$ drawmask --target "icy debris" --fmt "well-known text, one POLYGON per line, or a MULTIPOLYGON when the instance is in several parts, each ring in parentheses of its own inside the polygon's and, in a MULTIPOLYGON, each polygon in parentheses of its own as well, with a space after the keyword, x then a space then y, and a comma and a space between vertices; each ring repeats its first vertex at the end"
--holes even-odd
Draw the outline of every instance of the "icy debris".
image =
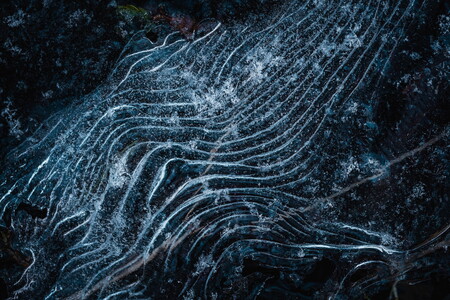
POLYGON ((110 173, 109 182, 111 186, 115 188, 119 188, 123 186, 126 182, 129 176, 129 172, 126 165, 127 160, 128 159, 124 156, 119 159, 116 159, 116 162, 112 165, 110 169, 110 173))
POLYGON ((6 22, 9 27, 14 28, 24 24, 27 17, 27 15, 23 10, 19 9, 16 14, 9 16, 5 18, 6 22))
POLYGON ((1 116, 5 119, 7 124, 8 124, 10 137, 11 136, 12 136, 18 139, 22 136, 24 132, 21 128, 21 124, 17 116, 17 112, 13 107, 12 101, 10 100, 6 102, 6 106, 2 112, 1 111, 1 116))

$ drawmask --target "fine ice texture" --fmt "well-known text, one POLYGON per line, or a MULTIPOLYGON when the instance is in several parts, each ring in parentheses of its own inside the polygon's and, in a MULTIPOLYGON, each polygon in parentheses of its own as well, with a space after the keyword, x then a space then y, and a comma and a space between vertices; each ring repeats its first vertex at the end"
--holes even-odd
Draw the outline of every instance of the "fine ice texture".
MULTIPOLYGON (((404 38, 404 30, 412 20, 410 12, 420 10, 426 1, 401 0, 393 1, 289 1, 266 16, 254 16, 234 25, 216 23, 208 33, 190 40, 174 32, 153 43, 149 41, 130 42, 106 83, 74 105, 53 116, 29 139, 8 155, 9 163, 1 177, 0 196, 0 214, 17 234, 17 245, 33 259, 12 287, 12 299, 76 299, 87 298, 110 299, 219 299, 288 296, 344 299, 348 297, 359 299, 386 279, 407 278, 413 261, 426 256, 426 250, 439 248, 447 228, 420 246, 407 245, 383 226, 383 216, 368 223, 337 217, 331 212, 342 209, 340 197, 389 176, 391 168, 447 137, 444 131, 389 158, 361 147, 353 151, 339 145, 339 140, 351 137, 352 131, 336 133, 335 128, 354 118, 369 132, 375 127, 368 106, 375 93, 371 88, 383 73, 396 46, 404 38), (46 217, 39 219, 13 209, 23 202, 46 211, 46 217)), ((419 184, 414 194, 421 195, 419 184)))

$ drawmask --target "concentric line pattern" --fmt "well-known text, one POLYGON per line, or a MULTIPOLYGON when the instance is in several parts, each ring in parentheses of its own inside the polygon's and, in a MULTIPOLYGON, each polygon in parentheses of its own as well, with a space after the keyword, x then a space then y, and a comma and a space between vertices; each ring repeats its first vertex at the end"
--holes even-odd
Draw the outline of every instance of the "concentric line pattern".
MULTIPOLYGON (((305 197, 302 189, 306 180, 320 178, 323 165, 320 149, 326 141, 328 122, 338 117, 339 109, 357 93, 363 91, 363 83, 379 74, 402 35, 410 12, 421 7, 422 2, 409 0, 387 1, 292 1, 269 16, 231 27, 219 24, 209 33, 190 42, 174 33, 148 48, 127 55, 117 64, 106 86, 84 99, 83 103, 55 116, 29 140, 11 154, 12 165, 4 173, 1 188, 0 208, 4 218, 22 201, 47 209, 47 218, 40 220, 10 217, 12 226, 34 260, 16 284, 15 298, 39 295, 47 299, 75 299, 95 297, 104 299, 181 298, 207 298, 252 297, 268 295, 278 289, 291 296, 312 295, 317 287, 296 286, 315 264, 325 257, 341 261, 346 267, 333 284, 322 288, 329 296, 344 294, 356 296, 379 282, 380 277, 406 272, 393 263, 415 254, 418 249, 405 251, 389 248, 382 234, 343 224, 312 224, 300 209, 317 203, 319 197, 305 197), (377 270, 351 286, 347 282, 354 272, 368 269, 377 270), (274 271, 292 275, 283 282, 274 282, 274 271)), ((341 186, 352 184, 342 179, 341 186)))

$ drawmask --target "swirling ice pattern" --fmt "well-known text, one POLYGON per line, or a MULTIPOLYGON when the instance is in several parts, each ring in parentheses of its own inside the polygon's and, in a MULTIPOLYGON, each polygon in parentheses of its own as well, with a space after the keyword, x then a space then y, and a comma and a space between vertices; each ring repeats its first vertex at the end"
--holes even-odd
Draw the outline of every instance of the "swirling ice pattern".
MULTIPOLYGON (((12 217, 12 227, 22 234, 33 260, 17 284, 13 297, 19 298, 40 293, 46 299, 99 297, 103 299, 174 298, 256 297, 282 285, 268 285, 271 276, 257 271, 247 276, 249 263, 263 269, 302 274, 324 256, 343 261, 345 267, 336 285, 324 288, 328 296, 337 296, 344 292, 355 296, 376 283, 379 277, 394 272, 392 262, 414 251, 402 251, 383 246, 383 235, 342 224, 312 224, 302 210, 320 201, 319 197, 304 197, 303 184, 309 178, 319 178, 323 162, 320 149, 326 140, 327 123, 366 81, 377 76, 403 34, 409 12, 424 4, 410 0, 388 1, 342 1, 293 1, 260 20, 230 27, 219 24, 209 33, 192 41, 187 41, 174 33, 148 48, 124 56, 117 64, 106 86, 82 100, 81 104, 55 116, 29 140, 11 154, 12 163, 2 185, 0 208, 3 215, 21 201, 48 209, 47 218, 26 223, 12 217), (349 287, 347 280, 355 271, 370 268, 378 270, 349 287)), ((310 292, 305 288, 297 288, 297 295, 310 292)), ((287 295, 296 295, 285 286, 287 295)), ((295 286, 296 278, 289 279, 295 286)))

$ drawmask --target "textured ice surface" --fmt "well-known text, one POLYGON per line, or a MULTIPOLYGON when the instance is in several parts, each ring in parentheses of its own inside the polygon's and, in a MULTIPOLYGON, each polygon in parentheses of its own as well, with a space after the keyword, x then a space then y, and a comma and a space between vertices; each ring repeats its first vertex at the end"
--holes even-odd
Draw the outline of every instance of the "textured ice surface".
MULTIPOLYGON (((443 133, 391 159, 368 152, 358 157, 348 156, 331 167, 329 161, 335 147, 334 128, 356 114, 373 93, 368 86, 379 78, 397 44, 402 38, 412 10, 420 10, 424 1, 291 1, 269 15, 232 26, 218 24, 207 34, 189 42, 174 32, 153 45, 149 42, 124 54, 105 85, 72 107, 53 117, 31 138, 9 155, 11 162, 3 176, 0 188, 0 212, 19 236, 17 243, 31 255, 32 262, 15 284, 13 298, 77 299, 93 297, 102 299, 187 298, 271 297, 275 295, 360 298, 383 280, 407 275, 410 260, 420 258, 423 249, 439 247, 444 231, 420 247, 409 249, 389 233, 333 219, 323 211, 334 210, 334 200, 358 187, 387 176, 391 167, 443 138, 443 133), (11 212, 21 201, 48 211, 45 218, 37 219, 11 212)), ((369 114, 359 116, 371 129, 369 114)))

